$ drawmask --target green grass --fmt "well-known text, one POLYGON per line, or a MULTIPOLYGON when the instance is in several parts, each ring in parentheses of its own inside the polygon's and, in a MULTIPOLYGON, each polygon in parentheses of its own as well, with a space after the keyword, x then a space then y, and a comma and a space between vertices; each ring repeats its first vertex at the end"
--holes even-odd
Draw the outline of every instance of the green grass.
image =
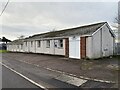
POLYGON ((9 51, 6 50, 0 50, 0 53, 5 53, 9 51))

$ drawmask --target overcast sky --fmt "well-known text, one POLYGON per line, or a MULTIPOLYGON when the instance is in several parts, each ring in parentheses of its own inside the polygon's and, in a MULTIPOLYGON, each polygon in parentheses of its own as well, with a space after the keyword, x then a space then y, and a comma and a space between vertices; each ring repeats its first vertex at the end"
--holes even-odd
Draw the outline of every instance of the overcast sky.
MULTIPOLYGON (((114 18, 117 17, 117 11, 118 9, 117 2, 55 2, 57 3, 53 2, 10 2, 8 5, 8 6, 0 19, 0 28, 2 25, 2 32, 0 32, 0 37, 4 36, 12 40, 16 39, 21 35, 29 36, 32 35, 45 32, 54 30, 58 30, 68 28, 84 25, 94 23, 103 21, 107 21, 110 25, 113 25, 115 22, 114 18)), ((2 3, 2 7, 4 7, 5 3, 2 3)), ((1 11, 4 8, 0 8, 0 13, 1 11)))

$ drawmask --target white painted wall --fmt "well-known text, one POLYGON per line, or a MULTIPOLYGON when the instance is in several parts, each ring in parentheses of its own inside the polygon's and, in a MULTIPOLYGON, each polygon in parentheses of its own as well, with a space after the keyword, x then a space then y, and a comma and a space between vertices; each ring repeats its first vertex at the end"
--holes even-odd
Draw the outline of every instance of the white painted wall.
POLYGON ((27 46, 29 46, 28 51, 33 53, 37 52, 35 50, 36 45, 36 41, 32 41, 32 45, 31 46, 31 41, 28 42, 29 45, 27 46))
POLYGON ((93 37, 88 37, 86 44, 87 42, 87 57, 91 58, 95 58, 106 57, 112 55, 113 55, 113 51, 114 45, 113 46, 114 42, 114 39, 111 34, 108 27, 105 25, 98 31, 98 32, 93 35, 93 37))
POLYGON ((10 51, 10 45, 7 45, 7 50, 10 51))
POLYGON ((65 55, 65 39, 63 39, 63 48, 57 47, 59 48, 55 48, 54 53, 55 51, 55 55, 65 55))
POLYGON ((48 40, 41 40, 41 47, 38 47, 37 44, 37 40, 35 44, 36 44, 35 48, 36 46, 36 53, 42 53, 47 54, 51 54, 55 55, 53 54, 58 55, 65 55, 65 40, 63 38, 63 48, 54 47, 54 41, 56 40, 50 40, 50 47, 48 47, 50 48, 46 47, 46 41, 48 40))
POLYGON ((102 30, 99 30, 94 36, 93 34, 92 41, 92 58, 100 58, 101 56, 101 47, 102 49, 101 44, 101 36, 100 31, 102 30))
POLYGON ((36 53, 40 53, 49 54, 53 54, 53 40, 50 40, 50 47, 48 47, 50 48, 46 47, 46 40, 41 40, 41 47, 38 47, 37 44, 37 40, 36 43, 36 53))
POLYGON ((26 52, 30 52, 30 41, 27 41, 27 46, 25 41, 23 44, 23 51, 26 52))
POLYGON ((19 52, 23 52, 23 48, 22 48, 21 44, 19 45, 7 45, 7 50, 10 51, 19 52), (19 46, 19 47, 18 48, 18 46, 19 46))
POLYGON ((69 37, 69 57, 71 58, 75 58, 80 59, 80 36, 74 36, 76 37, 72 36, 74 37, 69 37))
POLYGON ((87 58, 92 58, 92 47, 93 49, 92 42, 92 37, 87 37, 86 40, 86 54, 87 58))
POLYGON ((107 26, 104 26, 102 29, 102 45, 103 43, 102 48, 103 56, 108 56, 113 55, 113 50, 114 46, 113 48, 114 40, 107 26))

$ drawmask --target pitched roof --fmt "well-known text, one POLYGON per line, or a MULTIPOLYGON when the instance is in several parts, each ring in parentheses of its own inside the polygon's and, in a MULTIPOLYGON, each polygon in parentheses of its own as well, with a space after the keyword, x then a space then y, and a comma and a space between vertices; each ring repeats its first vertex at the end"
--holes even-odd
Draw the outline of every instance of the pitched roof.
POLYGON ((97 23, 89 25, 82 26, 73 28, 66 29, 62 30, 49 32, 45 33, 39 34, 34 35, 28 38, 25 39, 31 39, 44 38, 58 37, 68 36, 75 35, 91 35, 102 26, 106 23, 108 22, 100 22, 102 23, 97 23))
POLYGON ((18 45, 23 44, 24 39, 19 39, 15 40, 9 43, 6 44, 8 45, 12 45, 10 44, 15 45, 13 44, 18 45))

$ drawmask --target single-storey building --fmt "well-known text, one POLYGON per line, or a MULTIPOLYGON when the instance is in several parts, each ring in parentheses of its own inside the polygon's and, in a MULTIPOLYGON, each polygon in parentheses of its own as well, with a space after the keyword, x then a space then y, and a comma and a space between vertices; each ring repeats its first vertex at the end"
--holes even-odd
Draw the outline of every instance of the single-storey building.
POLYGON ((34 35, 23 40, 16 40, 17 42, 12 42, 7 45, 7 50, 10 51, 20 52, 35 53, 39 53, 57 55, 62 55, 66 57, 80 59, 87 58, 91 59, 96 58, 107 57, 114 54, 115 42, 115 36, 113 32, 107 22, 100 22, 102 23, 97 23, 89 25, 82 26, 73 28, 56 31, 53 31, 45 33, 34 35), (20 43, 17 43, 18 41, 20 43))
POLYGON ((13 52, 23 52, 23 43, 24 39, 17 39, 19 40, 15 40, 7 44, 7 50, 13 52))

